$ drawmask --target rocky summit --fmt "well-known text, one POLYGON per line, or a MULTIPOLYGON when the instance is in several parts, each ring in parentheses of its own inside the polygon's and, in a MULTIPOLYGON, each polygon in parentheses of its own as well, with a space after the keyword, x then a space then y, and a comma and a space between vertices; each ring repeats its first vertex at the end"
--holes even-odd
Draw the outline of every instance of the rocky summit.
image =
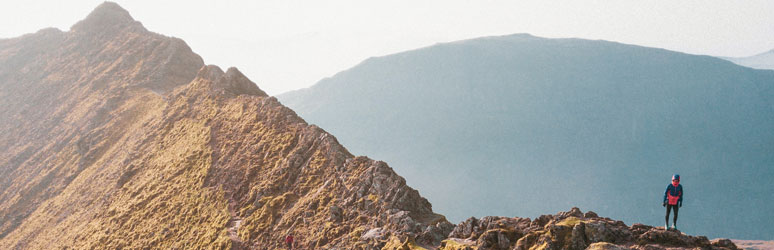
POLYGON ((443 240, 439 249, 451 250, 476 249, 506 250, 569 249, 595 249, 599 250, 638 249, 738 249, 734 243, 726 239, 710 240, 703 236, 691 236, 674 229, 666 230, 662 227, 658 228, 642 224, 626 225, 621 221, 601 217, 590 211, 583 214, 579 208, 573 208, 569 211, 558 213, 554 215, 543 215, 533 220, 527 218, 487 217, 479 219, 471 218, 457 225, 449 235, 447 239, 443 240))
POLYGON ((0 149, 0 249, 281 249, 284 236, 293 234, 300 249, 495 249, 672 248, 735 249, 733 243, 691 236, 642 225, 627 225, 575 209, 568 212, 531 219, 492 217, 468 220, 455 226, 432 210, 431 204, 383 162, 352 155, 332 135, 314 125, 309 124, 260 89, 235 68, 223 69, 207 64, 181 40, 149 32, 116 3, 105 2, 66 32, 49 28, 17 38, 0 40, 0 149))

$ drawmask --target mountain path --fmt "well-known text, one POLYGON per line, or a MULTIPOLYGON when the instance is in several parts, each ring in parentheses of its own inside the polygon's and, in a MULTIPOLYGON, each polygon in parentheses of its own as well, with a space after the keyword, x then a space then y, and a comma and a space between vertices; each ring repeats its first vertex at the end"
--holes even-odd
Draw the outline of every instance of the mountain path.
POLYGON ((238 230, 242 223, 243 219, 236 214, 235 207, 236 205, 234 201, 229 202, 229 211, 231 217, 227 225, 228 236, 232 242, 232 250, 243 249, 243 241, 239 238, 238 234, 238 230))

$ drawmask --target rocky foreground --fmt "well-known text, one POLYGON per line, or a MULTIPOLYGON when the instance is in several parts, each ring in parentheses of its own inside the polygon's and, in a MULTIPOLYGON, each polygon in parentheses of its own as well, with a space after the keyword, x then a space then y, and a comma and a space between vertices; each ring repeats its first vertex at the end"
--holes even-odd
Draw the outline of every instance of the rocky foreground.
MULTIPOLYGON (((528 218, 486 217, 479 219, 471 218, 457 225, 449 235, 447 239, 443 240, 438 249, 451 250, 476 249, 480 250, 489 249, 518 250, 557 249, 738 249, 734 243, 727 239, 709 240, 703 236, 692 236, 684 234, 676 230, 666 230, 662 227, 656 227, 640 224, 628 226, 621 221, 600 217, 592 211, 582 213, 578 208, 574 208, 569 211, 551 215, 544 215, 532 220, 528 218)), ((403 244, 402 249, 414 249, 410 238, 403 244)))
POLYGON ((0 40, 0 144, 0 209, 0 249, 280 249, 285 235, 294 234, 300 249, 502 249, 677 248, 736 249, 727 239, 711 243, 704 237, 695 237, 642 225, 627 226, 622 223, 575 210, 534 219, 493 217, 470 219, 456 226, 432 211, 432 205, 383 162, 352 155, 330 133, 308 123, 259 88, 235 68, 224 70, 204 63, 183 41, 150 32, 115 3, 106 2, 67 32, 50 29, 12 39, 0 40))

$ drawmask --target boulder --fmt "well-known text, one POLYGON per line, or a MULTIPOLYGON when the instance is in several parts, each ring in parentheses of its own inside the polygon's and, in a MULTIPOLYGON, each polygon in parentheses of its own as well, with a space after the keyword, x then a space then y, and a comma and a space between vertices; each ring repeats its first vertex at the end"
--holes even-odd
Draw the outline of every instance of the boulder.
POLYGON ((630 248, 625 247, 610 243, 606 242, 598 242, 592 244, 587 248, 585 249, 590 250, 629 250, 630 248))
POLYGON ((477 249, 482 250, 505 250, 510 249, 511 244, 515 242, 519 239, 521 235, 516 232, 503 229, 493 229, 485 232, 478 239, 476 243, 477 249))
POLYGON ((474 250, 475 244, 476 242, 469 240, 465 239, 453 238, 449 238, 443 241, 442 241, 438 249, 439 250, 474 250))
POLYGON ((632 233, 633 234, 638 236, 654 228, 654 227, 651 226, 638 223, 636 223, 631 226, 630 230, 632 233))
POLYGON ((641 245, 648 244, 656 244, 664 246, 677 247, 694 247, 709 248, 711 245, 710 241, 704 236, 690 236, 675 230, 666 230, 654 228, 637 237, 636 242, 641 245))
POLYGON ((366 241, 372 240, 379 241, 385 240, 385 236, 384 231, 382 228, 374 228, 369 230, 360 237, 361 240, 366 241))
POLYGON ((569 242, 567 244, 567 249, 576 250, 580 250, 584 249, 588 246, 587 241, 585 235, 585 224, 583 223, 578 223, 573 227, 570 238, 569 242))
POLYGON ((560 221, 568 217, 575 217, 582 218, 585 216, 584 215, 579 208, 575 207, 574 207, 569 211, 557 213, 554 217, 555 220, 560 221))
POLYGON ((615 223, 609 223, 609 221, 590 221, 585 223, 585 235, 589 243, 604 242, 616 243, 619 242, 625 242, 631 240, 631 233, 628 228, 619 224, 615 223))
POLYGON ((711 241, 711 245, 714 247, 722 248, 731 250, 735 250, 739 249, 731 240, 727 239, 718 239, 711 241))
POLYGON ((337 222, 341 222, 343 218, 343 210, 339 207, 334 205, 329 208, 329 221, 339 223, 337 222))

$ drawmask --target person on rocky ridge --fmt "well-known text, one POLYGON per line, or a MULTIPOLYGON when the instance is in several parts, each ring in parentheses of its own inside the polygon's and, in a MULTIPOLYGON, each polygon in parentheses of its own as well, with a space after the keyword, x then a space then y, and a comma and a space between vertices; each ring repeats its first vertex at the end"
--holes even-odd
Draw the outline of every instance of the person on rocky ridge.
POLYGON ((293 244, 294 239, 292 234, 288 234, 285 238, 285 240, 284 241, 286 245, 288 250, 292 250, 293 244))
POLYGON ((672 183, 667 186, 664 196, 662 206, 666 207, 665 224, 665 230, 669 230, 669 220, 670 210, 674 210, 673 225, 672 229, 677 229, 676 224, 678 216, 678 209, 682 206, 683 198, 683 189, 680 183, 680 176, 676 173, 672 178, 672 183))

